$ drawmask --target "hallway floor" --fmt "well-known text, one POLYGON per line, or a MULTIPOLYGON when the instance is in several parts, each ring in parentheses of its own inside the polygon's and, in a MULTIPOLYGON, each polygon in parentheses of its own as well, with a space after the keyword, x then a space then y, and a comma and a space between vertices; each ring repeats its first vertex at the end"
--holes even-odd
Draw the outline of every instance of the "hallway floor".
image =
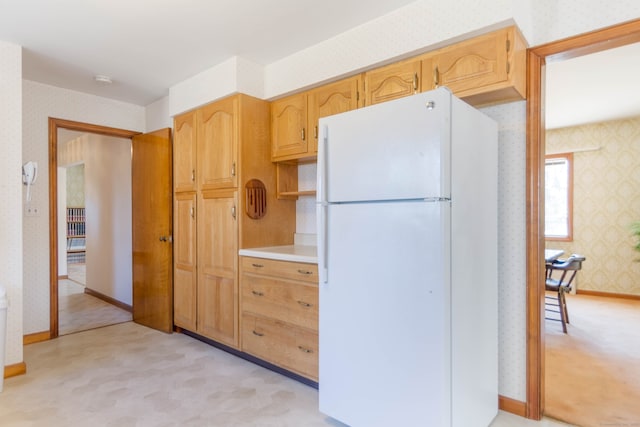
MULTIPOLYGON (((318 412, 318 393, 315 389, 236 357, 182 334, 166 334, 129 322, 64 336, 53 340, 25 346, 26 375, 5 379, 4 391, 0 396, 0 419, 3 426, 42 426, 51 427, 100 426, 127 427, 166 426, 285 427, 344 426, 318 412)), ((537 422, 500 412, 491 427, 557 427, 566 425, 547 420, 537 422)))

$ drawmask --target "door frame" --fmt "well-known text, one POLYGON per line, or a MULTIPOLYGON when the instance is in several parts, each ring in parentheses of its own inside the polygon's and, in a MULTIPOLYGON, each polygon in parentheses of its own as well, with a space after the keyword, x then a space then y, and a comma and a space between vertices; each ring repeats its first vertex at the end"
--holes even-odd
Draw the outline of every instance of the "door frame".
POLYGON ((50 291, 50 321, 49 340, 59 336, 58 297, 58 192, 57 186, 58 148, 58 130, 63 129, 129 139, 142 132, 126 130, 50 117, 48 121, 49 135, 49 215, 50 291))
POLYGON ((633 43, 640 41, 640 19, 639 19, 538 46, 528 50, 528 90, 526 114, 526 215, 527 226, 526 237, 527 245, 526 274, 527 336, 526 375, 527 381, 525 417, 537 420, 541 419, 544 411, 544 356, 545 352, 544 327, 544 177, 545 151, 544 92, 544 68, 546 63, 565 60, 633 43))

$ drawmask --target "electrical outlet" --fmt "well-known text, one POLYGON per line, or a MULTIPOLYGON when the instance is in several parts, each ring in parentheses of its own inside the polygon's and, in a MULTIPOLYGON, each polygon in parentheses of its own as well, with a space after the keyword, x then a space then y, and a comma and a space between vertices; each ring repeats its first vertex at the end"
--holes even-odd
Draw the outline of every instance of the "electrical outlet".
POLYGON ((24 215, 27 217, 35 217, 39 216, 39 210, 37 206, 31 205, 27 205, 26 207, 25 205, 24 215))

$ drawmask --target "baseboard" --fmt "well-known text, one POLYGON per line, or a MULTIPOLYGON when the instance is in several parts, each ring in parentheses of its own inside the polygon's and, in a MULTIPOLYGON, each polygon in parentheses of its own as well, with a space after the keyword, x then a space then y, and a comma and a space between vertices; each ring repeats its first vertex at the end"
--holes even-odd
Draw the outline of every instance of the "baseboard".
POLYGON ((24 335, 23 338, 23 345, 26 345, 44 341, 51 339, 50 332, 51 331, 42 331, 44 332, 40 332, 24 335))
POLYGON ((26 372, 26 363, 24 362, 19 362, 21 363, 10 365, 8 365, 4 367, 4 378, 8 378, 16 376, 25 374, 26 372))
POLYGON ((59 275, 58 278, 60 280, 62 280, 69 279, 68 275, 59 275))
POLYGON ((640 300, 640 295, 620 294, 589 290, 577 290, 576 293, 581 295, 592 296, 615 298, 634 300, 640 300))
POLYGON ((526 403, 500 395, 499 396, 499 409, 522 417, 526 417, 526 403))
POLYGON ((127 311, 132 313, 132 306, 126 304, 111 297, 91 289, 85 286, 85 293, 100 299, 108 303, 127 311))

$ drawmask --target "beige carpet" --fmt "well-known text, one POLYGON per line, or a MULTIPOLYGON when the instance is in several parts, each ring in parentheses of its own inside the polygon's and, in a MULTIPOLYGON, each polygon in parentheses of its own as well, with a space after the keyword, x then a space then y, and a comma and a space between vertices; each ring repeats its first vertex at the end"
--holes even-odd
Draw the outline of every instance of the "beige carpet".
POLYGON ((546 321, 546 358, 545 415, 583 427, 626 426, 640 426, 640 301, 579 295, 568 295, 567 300, 570 322, 567 335, 562 333, 560 322, 546 321))

